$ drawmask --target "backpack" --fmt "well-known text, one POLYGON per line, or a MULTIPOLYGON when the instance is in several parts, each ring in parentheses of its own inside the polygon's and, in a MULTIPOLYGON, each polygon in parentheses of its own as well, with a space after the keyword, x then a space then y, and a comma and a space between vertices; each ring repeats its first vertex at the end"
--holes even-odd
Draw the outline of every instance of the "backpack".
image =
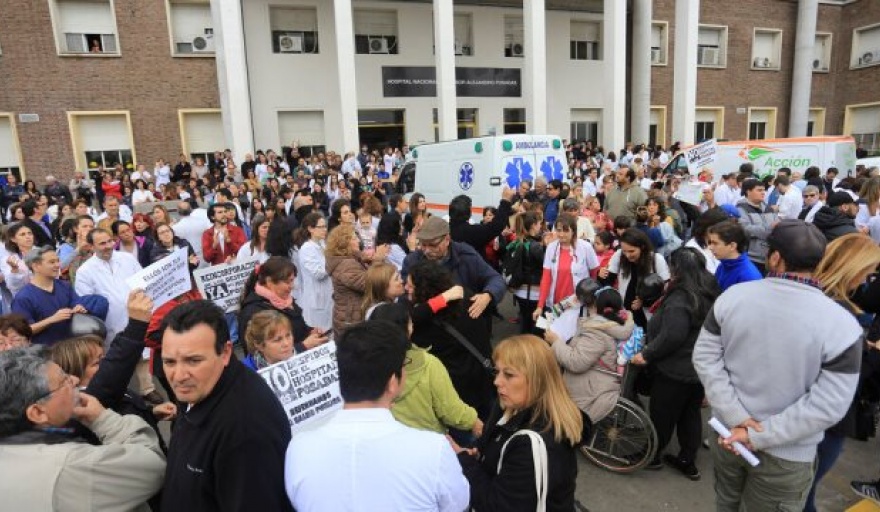
POLYGON ((526 259, 528 256, 530 242, 512 241, 505 249, 501 263, 501 272, 504 279, 508 286, 513 288, 517 288, 529 282, 528 275, 526 271, 526 259))

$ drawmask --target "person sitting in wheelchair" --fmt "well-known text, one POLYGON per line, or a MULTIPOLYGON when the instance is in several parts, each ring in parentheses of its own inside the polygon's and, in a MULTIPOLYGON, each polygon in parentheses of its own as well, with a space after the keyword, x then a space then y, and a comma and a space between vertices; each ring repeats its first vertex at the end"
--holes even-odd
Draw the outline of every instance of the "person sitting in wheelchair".
POLYGON ((575 335, 570 341, 564 340, 552 326, 545 331, 545 339, 551 347, 559 364, 563 369, 563 379, 574 401, 595 425, 614 409, 621 392, 620 378, 617 369, 618 345, 629 339, 635 326, 632 314, 623 308, 623 300, 619 292, 611 287, 603 287, 588 277, 577 284, 576 295, 581 304, 581 313, 575 335))

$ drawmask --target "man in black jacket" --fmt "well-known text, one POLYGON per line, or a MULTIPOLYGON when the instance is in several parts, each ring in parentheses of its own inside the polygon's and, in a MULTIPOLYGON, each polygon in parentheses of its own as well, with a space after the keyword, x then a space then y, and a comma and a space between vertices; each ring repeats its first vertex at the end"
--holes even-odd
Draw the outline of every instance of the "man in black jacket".
POLYGON ((452 240, 457 242, 466 243, 473 247, 482 257, 486 259, 485 249, 487 244, 495 238, 501 235, 502 231, 509 226, 509 218, 512 212, 512 205, 511 201, 516 191, 506 186, 502 192, 502 197, 495 215, 490 223, 470 224, 472 209, 472 202, 470 197, 466 195, 460 195, 452 199, 449 205, 449 228, 452 240))
POLYGON ((33 233, 35 247, 40 247, 48 245, 54 247, 55 245, 50 229, 43 223, 42 218, 48 205, 48 196, 41 196, 39 199, 40 203, 30 199, 22 203, 22 210, 26 218, 21 221, 22 224, 28 226, 33 233))
POLYGON ((819 209, 816 213, 813 220, 813 224, 820 229, 829 243, 835 239, 846 234, 859 232, 855 226, 855 218, 858 212, 858 206, 850 194, 842 191, 832 193, 828 198, 827 204, 819 209))
POLYGON ((290 424, 279 401, 262 378, 242 365, 232 353, 232 345, 223 312, 209 301, 200 300, 185 303, 172 310, 162 321, 163 368, 183 413, 175 426, 169 451, 163 493, 162 510, 188 512, 228 510, 292 511, 284 489, 284 459, 287 446, 291 438, 290 424))

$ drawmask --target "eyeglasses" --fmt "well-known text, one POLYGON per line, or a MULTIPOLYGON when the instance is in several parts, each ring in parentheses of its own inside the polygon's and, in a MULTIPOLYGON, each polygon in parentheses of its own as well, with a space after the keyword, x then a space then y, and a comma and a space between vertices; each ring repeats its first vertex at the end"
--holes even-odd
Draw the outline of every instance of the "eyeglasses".
POLYGON ((42 395, 35 400, 35 402, 40 402, 52 396, 53 394, 67 386, 69 383, 72 387, 73 383, 72 376, 62 370, 63 379, 61 384, 56 388, 42 395))
POLYGON ((315 228, 320 229, 324 229, 328 227, 327 224, 322 224, 324 225, 318 225, 314 226, 315 228))

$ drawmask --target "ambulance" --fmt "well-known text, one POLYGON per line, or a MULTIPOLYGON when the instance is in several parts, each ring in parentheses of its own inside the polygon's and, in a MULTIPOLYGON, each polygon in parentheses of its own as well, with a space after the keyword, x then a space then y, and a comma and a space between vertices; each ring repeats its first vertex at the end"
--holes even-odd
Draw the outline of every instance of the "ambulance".
MULTIPOLYGON (((737 171, 742 163, 752 163, 756 176, 763 177, 769 174, 775 175, 779 168, 786 167, 801 174, 809 167, 816 166, 820 168, 823 175, 828 168, 836 167, 841 178, 854 175, 856 166, 855 145, 853 138, 846 136, 836 137, 814 137, 718 142, 714 161, 702 168, 690 169, 692 176, 704 169, 711 169, 714 181, 720 180, 722 175, 737 171)), ((667 165, 666 172, 672 172, 681 168, 688 168, 687 157, 688 148, 684 148, 681 153, 672 159, 667 165)))
POLYGON ((550 135, 518 135, 490 136, 420 145, 412 150, 406 162, 415 166, 415 191, 425 195, 429 211, 436 215, 446 216, 450 199, 462 194, 470 196, 473 204, 472 219, 480 217, 485 206, 498 206, 504 185, 515 189, 521 181, 531 181, 540 176, 546 178, 548 182, 553 179, 568 181, 568 168, 565 151, 561 137, 550 135))

